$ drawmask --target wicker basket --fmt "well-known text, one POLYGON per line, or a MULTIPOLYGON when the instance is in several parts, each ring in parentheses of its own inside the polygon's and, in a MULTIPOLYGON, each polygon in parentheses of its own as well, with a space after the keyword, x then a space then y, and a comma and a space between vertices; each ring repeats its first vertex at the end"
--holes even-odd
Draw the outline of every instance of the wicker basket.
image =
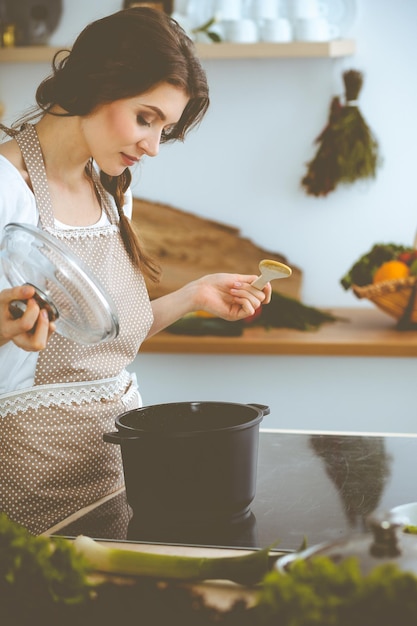
POLYGON ((392 280, 363 286, 353 285, 352 287, 353 291, 358 298, 366 298, 371 301, 380 309, 398 321, 397 328, 402 329, 413 329, 417 328, 417 276, 410 276, 402 279, 392 280))

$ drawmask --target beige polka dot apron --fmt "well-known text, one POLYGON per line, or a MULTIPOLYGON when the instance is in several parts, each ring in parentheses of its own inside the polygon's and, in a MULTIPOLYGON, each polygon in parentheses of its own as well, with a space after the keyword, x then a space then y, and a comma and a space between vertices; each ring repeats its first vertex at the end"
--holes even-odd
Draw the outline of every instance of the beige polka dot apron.
POLYGON ((110 221, 108 226, 60 230, 55 228, 42 155, 35 128, 28 124, 16 137, 25 160, 40 214, 40 226, 63 242, 90 267, 114 302, 119 317, 120 331, 118 337, 109 342, 93 345, 80 345, 55 333, 38 357, 33 388, 0 396, 0 510, 5 511, 11 519, 25 525, 33 534, 39 534, 70 514, 123 486, 123 471, 119 447, 103 442, 102 433, 115 430, 115 417, 127 410, 138 407, 140 401, 136 386, 125 368, 134 358, 152 323, 152 312, 143 276, 132 264, 124 248, 118 226, 118 215, 96 175, 95 184, 110 221))

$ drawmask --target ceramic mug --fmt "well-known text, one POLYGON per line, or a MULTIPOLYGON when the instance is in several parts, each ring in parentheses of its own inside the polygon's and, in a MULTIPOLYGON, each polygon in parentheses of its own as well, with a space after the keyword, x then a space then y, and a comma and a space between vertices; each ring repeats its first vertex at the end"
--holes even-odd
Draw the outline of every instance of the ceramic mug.
POLYGON ((291 15, 294 20, 303 19, 313 19, 324 16, 326 12, 326 8, 324 3, 319 0, 291 0, 291 15))
POLYGON ((242 0, 216 0, 214 6, 214 11, 221 21, 237 21, 242 18, 243 12, 242 0))
POLYGON ((238 43, 252 43, 257 42, 259 38, 258 33, 258 28, 256 22, 253 20, 244 18, 246 19, 235 20, 225 23, 224 26, 225 37, 227 41, 238 43))
POLYGON ((337 26, 328 22, 325 17, 315 17, 317 18, 305 19, 297 19, 295 23, 295 38, 300 41, 323 42, 337 38, 341 34, 337 26))
POLYGON ((278 18, 278 0, 256 0, 252 6, 252 15, 253 19, 258 20, 274 20, 278 18))
POLYGON ((288 42, 293 39, 292 26, 290 21, 284 17, 272 20, 265 20, 259 27, 261 41, 268 42, 288 42))

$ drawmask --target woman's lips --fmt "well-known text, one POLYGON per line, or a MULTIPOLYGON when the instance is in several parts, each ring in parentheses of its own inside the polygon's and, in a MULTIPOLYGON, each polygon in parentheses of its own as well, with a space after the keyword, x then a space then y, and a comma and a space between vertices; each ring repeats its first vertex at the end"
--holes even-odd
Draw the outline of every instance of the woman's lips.
POLYGON ((126 154, 122 152, 122 154, 121 152, 122 159, 127 166, 131 166, 138 162, 139 160, 139 158, 129 155, 126 154))

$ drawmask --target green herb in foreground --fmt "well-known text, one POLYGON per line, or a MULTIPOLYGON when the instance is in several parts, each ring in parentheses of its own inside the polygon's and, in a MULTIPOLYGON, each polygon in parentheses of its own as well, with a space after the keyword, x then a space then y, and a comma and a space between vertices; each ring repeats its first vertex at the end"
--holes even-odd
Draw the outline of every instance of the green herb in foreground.
POLYGON ((417 577, 409 573, 402 572, 394 563, 377 566, 368 576, 362 576, 358 559, 353 557, 336 565, 329 557, 315 557, 312 561, 296 561, 287 575, 276 570, 267 574, 262 584, 256 608, 252 612, 253 623, 262 626, 392 626, 397 623, 403 626, 415 626, 417 622, 417 577))
POLYGON ((71 544, 63 539, 58 539, 52 542, 49 538, 33 536, 23 527, 10 521, 6 515, 0 513, 0 615, 4 618, 12 614, 16 621, 7 621, 8 625, 23 622, 24 616, 30 617, 35 611, 38 616, 43 609, 50 613, 55 608, 64 606, 69 607, 83 604, 90 596, 91 588, 87 580, 89 568, 83 557, 74 551, 71 544))

